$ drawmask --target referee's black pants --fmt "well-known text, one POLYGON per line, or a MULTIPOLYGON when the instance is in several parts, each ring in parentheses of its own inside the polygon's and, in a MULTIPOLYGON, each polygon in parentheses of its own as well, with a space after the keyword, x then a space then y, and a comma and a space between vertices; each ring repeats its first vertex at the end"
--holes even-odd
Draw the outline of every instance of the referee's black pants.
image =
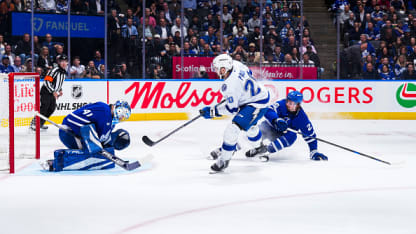
MULTIPOLYGON (((53 113, 55 110, 57 106, 56 102, 56 98, 54 97, 53 93, 50 93, 45 86, 42 86, 40 93, 40 114, 41 114, 49 118, 53 113)), ((40 125, 41 127, 44 125, 45 121, 46 120, 40 119, 40 125)))

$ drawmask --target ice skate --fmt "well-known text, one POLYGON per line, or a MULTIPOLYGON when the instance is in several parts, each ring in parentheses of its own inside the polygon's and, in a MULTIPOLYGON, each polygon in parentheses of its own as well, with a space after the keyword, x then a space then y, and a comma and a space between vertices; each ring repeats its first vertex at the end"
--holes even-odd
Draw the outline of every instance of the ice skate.
MULTIPOLYGON (((249 158, 255 157, 259 157, 260 158, 264 156, 267 156, 267 159, 269 153, 267 149, 267 146, 262 142, 260 146, 256 148, 248 150, 245 155, 249 158)), ((268 159, 267 160, 268 162, 268 159)))
POLYGON ((210 173, 214 174, 220 172, 221 172, 226 168, 227 168, 229 164, 229 160, 226 160, 224 161, 220 159, 221 160, 217 160, 217 162, 212 165, 211 168, 212 171, 210 173))

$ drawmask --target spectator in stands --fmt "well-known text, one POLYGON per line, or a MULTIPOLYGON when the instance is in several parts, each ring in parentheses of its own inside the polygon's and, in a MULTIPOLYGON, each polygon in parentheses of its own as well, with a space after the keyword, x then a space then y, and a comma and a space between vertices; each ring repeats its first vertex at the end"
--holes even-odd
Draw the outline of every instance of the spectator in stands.
POLYGON ((200 53, 201 56, 206 56, 208 57, 213 56, 213 53, 209 44, 204 44, 203 48, 200 53))
POLYGON ((406 7, 403 1, 404 0, 392 0, 390 1, 390 5, 392 8, 393 6, 395 10, 398 11, 403 10, 401 11, 406 11, 406 7))
POLYGON ((222 51, 226 53, 230 54, 234 51, 233 48, 232 44, 230 43, 228 38, 224 38, 223 41, 223 46, 222 51))
POLYGON ((354 27, 351 29, 350 29, 348 33, 349 45, 351 45, 355 44, 359 41, 360 37, 360 36, 363 32, 360 22, 356 21, 354 23, 354 27))
MULTIPOLYGON (((175 20, 175 24, 172 26, 171 30, 171 34, 174 35, 175 35, 176 30, 177 32, 178 30, 181 36, 181 18, 177 17, 175 20)), ((184 35, 182 36, 186 37, 187 35, 187 29, 184 24, 183 27, 183 31, 184 35)))
POLYGON ((394 70, 396 77, 400 77, 406 69, 407 67, 407 61, 405 55, 400 55, 398 58, 396 63, 394 67, 394 70))
POLYGON ((9 12, 12 12, 16 10, 15 7, 14 2, 13 4, 12 0, 5 0, 0 3, 0 15, 2 15, 7 16, 9 12))
POLYGON ((321 68, 320 64, 320 60, 317 54, 313 52, 312 47, 310 46, 305 47, 307 48, 306 54, 308 54, 311 61, 312 60, 314 62, 315 66, 319 68, 320 66, 321 68))
POLYGON ((48 33, 48 34, 45 35, 45 40, 42 44, 42 47, 45 46, 47 47, 51 54, 51 55, 55 57, 56 56, 55 49, 57 45, 59 45, 63 46, 63 44, 59 42, 53 42, 52 39, 53 41, 52 35, 48 33))
POLYGON ((380 76, 381 80, 395 80, 395 75, 393 71, 389 69, 389 66, 384 64, 382 66, 382 71, 381 69, 380 76))
POLYGON ((99 67, 98 72, 99 70, 99 73, 100 79, 104 79, 106 75, 107 72, 106 71, 105 64, 100 64, 99 67))
POLYGON ((12 51, 12 46, 9 44, 8 43, 5 47, 5 51, 2 57, 2 58, 6 55, 9 59, 9 64, 12 65, 13 65, 13 62, 16 56, 12 51))
POLYGON ((7 55, 3 55, 2 60, 2 64, 0 64, 0 73, 6 73, 15 72, 12 66, 11 64, 10 66, 10 60, 8 56, 7 55))
POLYGON ((50 54, 49 56, 49 51, 48 47, 44 46, 43 48, 42 46, 41 52, 38 59, 37 63, 37 67, 43 68, 42 69, 42 74, 44 75, 53 67, 53 63, 50 54))
POLYGON ((340 21, 341 27, 344 27, 345 22, 348 22, 346 21, 350 19, 351 12, 352 14, 354 13, 350 10, 350 6, 349 5, 345 5, 344 8, 345 9, 341 12, 339 17, 340 21))
POLYGON ((291 52, 292 60, 296 62, 297 63, 301 62, 300 61, 301 55, 300 55, 297 47, 293 47, 291 52))
MULTIPOLYGON (((156 34, 154 29, 149 23, 149 18, 145 18, 145 28, 144 35, 147 40, 152 40, 155 34, 156 34)), ((143 28, 141 27, 139 27, 138 32, 138 37, 141 38, 143 37, 143 28)))
POLYGON ((355 21, 355 16, 353 12, 351 12, 348 19, 344 21, 343 26, 343 34, 349 33, 354 27, 355 22, 356 20, 355 21))
POLYGON ((5 52, 5 46, 8 44, 4 41, 4 37, 1 33, 0 36, 0 57, 2 57, 5 52))
POLYGON ((258 28, 262 25, 260 19, 259 20, 258 15, 254 14, 248 21, 247 26, 248 24, 248 31, 251 32, 255 31, 255 27, 259 27, 258 28))
POLYGON ((56 4, 55 0, 40 0, 40 9, 43 11, 54 13, 55 13, 56 9, 56 4))
MULTIPOLYGON (((102 0, 88 0, 86 1, 87 9, 88 13, 94 15, 100 14, 104 14, 104 7, 105 9, 104 1, 102 0)), ((128 10, 127 8, 127 16, 128 18, 132 18, 136 16, 133 16, 133 11, 130 7, 128 10)), ((138 22, 137 18, 136 19, 138 22)), ((136 23, 138 23, 137 21, 136 23)), ((137 24, 136 25, 137 27, 137 24)))
POLYGON ((127 20, 126 24, 122 26, 122 30, 121 34, 124 40, 129 40, 131 35, 138 36, 138 31, 136 27, 136 26, 133 25, 133 18, 127 18, 127 20))
POLYGON ((368 63, 367 62, 365 71, 363 73, 362 78, 365 80, 377 80, 379 79, 379 75, 377 71, 374 69, 374 65, 372 63, 368 63))
POLYGON ((90 60, 88 63, 87 67, 85 69, 85 77, 90 78, 96 79, 100 79, 100 75, 98 70, 95 66, 94 61, 90 60))
POLYGON ((363 29, 365 29, 366 21, 365 13, 366 13, 363 5, 361 4, 359 4, 358 7, 358 12, 356 12, 356 19, 359 21, 362 28, 363 29))
POLYGON ((233 35, 236 36, 238 35, 240 31, 242 32, 244 36, 247 36, 248 34, 248 30, 246 26, 244 25, 243 20, 239 19, 238 19, 236 25, 233 27, 232 32, 233 30, 233 35))
MULTIPOLYGON (((145 18, 147 18, 149 23, 148 24, 154 28, 156 25, 156 20, 152 15, 151 17, 151 12, 150 8, 146 8, 145 11, 145 18)), ((140 18, 140 23, 143 23, 143 17, 140 18)))
POLYGON ((29 56, 31 53, 31 48, 30 35, 26 33, 25 33, 22 38, 22 40, 19 40, 17 43, 15 50, 15 55, 16 53, 20 57, 22 61, 25 61, 26 56, 29 56))
POLYGON ((101 52, 98 50, 95 51, 95 52, 93 61, 96 68, 99 69, 99 65, 104 64, 105 64, 105 62, 103 58, 101 56, 101 52))
POLYGON ((314 62, 311 60, 310 59, 309 55, 306 53, 305 52, 302 56, 301 64, 305 66, 305 65, 308 66, 315 66, 314 62))
POLYGON ((294 36, 291 36, 287 39, 289 40, 285 43, 284 44, 282 48, 282 52, 285 54, 291 53, 291 52, 293 48, 298 46, 297 44, 294 36))
POLYGON ((288 53, 289 54, 285 54, 285 56, 283 64, 286 65, 295 65, 296 63, 292 58, 292 56, 288 53))
POLYGON ((21 0, 14 0, 15 11, 20 12, 26 11, 26 7, 24 3, 23 4, 21 0))
POLYGON ((80 78, 84 78, 86 73, 85 66, 80 63, 80 59, 79 56, 75 56, 73 59, 71 68, 70 69, 71 78, 73 79, 80 78))
POLYGON ((171 30, 171 29, 167 24, 166 19, 160 19, 160 25, 157 25, 155 28, 155 32, 160 35, 160 39, 164 42, 166 41, 168 37, 172 35, 171 30))
POLYGON ((365 29, 363 33, 366 34, 369 41, 375 40, 379 40, 380 36, 380 33, 378 29, 376 28, 374 28, 374 26, 373 22, 368 22, 367 24, 367 28, 365 29))
POLYGON ((416 73, 414 69, 414 64, 410 63, 407 64, 407 69, 403 72, 400 78, 402 80, 416 80, 416 73))
POLYGON ((58 13, 67 13, 68 9, 68 5, 66 0, 57 0, 56 5, 57 14, 58 13))
POLYGON ((214 44, 218 44, 217 38, 214 33, 215 31, 214 32, 214 27, 210 26, 209 25, 207 34, 201 37, 204 41, 212 47, 214 44))
POLYGON ((303 37, 302 40, 302 45, 299 49, 301 55, 303 55, 307 50, 307 46, 310 46, 312 50, 316 55, 317 53, 317 52, 314 46, 310 43, 309 38, 310 37, 303 37))
POLYGON ((16 56, 14 61, 14 65, 12 65, 12 66, 14 70, 14 72, 23 72, 21 71, 26 69, 25 68, 23 64, 22 66, 22 61, 20 57, 18 56, 16 56))
POLYGON ((33 59, 29 58, 27 59, 26 60, 24 65, 23 66, 23 70, 22 68, 21 72, 32 72, 32 64, 33 66, 32 61, 32 60, 33 59))

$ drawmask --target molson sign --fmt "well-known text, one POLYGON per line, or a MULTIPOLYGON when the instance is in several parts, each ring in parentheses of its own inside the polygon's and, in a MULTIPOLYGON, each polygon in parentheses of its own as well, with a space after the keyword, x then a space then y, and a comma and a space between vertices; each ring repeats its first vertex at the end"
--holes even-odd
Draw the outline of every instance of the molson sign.
MULTIPOLYGON (((80 104, 99 101, 113 103, 117 100, 122 99, 128 101, 132 108, 132 115, 131 120, 152 120, 187 119, 198 114, 198 110, 205 106, 211 106, 220 102, 223 98, 220 90, 223 80, 203 80, 199 81, 179 80, 111 80, 107 82, 103 80, 95 81, 69 80, 63 86, 64 95, 58 101, 58 106, 69 107, 80 104), (73 85, 82 85, 83 95, 76 100, 71 94, 73 85)), ((416 97, 416 85, 397 81, 379 81, 375 82, 365 81, 284 81, 260 81, 269 90, 272 102, 285 98, 288 93, 293 90, 298 90, 304 94, 303 106, 306 112, 314 118, 327 118, 334 119, 338 118, 359 119, 416 119, 415 107, 416 97)), ((53 114, 63 116, 73 112, 72 108, 60 108, 53 114)))
POLYGON ((404 83, 406 84, 402 84, 397 90, 396 95, 396 99, 398 103, 402 106, 406 108, 412 108, 416 106, 416 85, 412 83, 404 83))

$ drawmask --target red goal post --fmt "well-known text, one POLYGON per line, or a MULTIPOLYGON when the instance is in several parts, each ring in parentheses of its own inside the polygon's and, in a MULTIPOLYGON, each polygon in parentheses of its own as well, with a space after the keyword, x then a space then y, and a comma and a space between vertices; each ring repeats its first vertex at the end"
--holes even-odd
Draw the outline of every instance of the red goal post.
POLYGON ((0 92, 2 93, 0 99, 0 141, 4 143, 0 147, 0 170, 7 170, 11 173, 15 173, 15 160, 18 156, 25 155, 26 157, 40 159, 40 122, 39 117, 36 117, 36 129, 33 133, 29 129, 30 124, 35 115, 40 109, 40 77, 38 73, 10 73, 8 74, 0 74, 0 92))

